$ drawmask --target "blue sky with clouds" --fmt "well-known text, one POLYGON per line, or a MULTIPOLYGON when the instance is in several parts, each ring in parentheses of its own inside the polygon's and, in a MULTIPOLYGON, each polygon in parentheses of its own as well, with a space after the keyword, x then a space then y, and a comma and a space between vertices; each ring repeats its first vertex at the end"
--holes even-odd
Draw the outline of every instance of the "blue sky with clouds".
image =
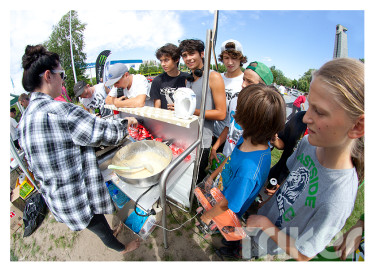
MULTIPOLYGON (((341 24, 347 28, 348 44, 348 56, 355 58, 364 58, 364 10, 219 10, 219 18, 216 48, 216 55, 220 55, 220 44, 227 39, 236 39, 243 45, 244 54, 248 57, 248 61, 258 60, 283 71, 285 76, 292 79, 298 78, 311 68, 317 69, 328 60, 332 59, 333 54, 336 24, 341 24)), ((103 17, 103 12, 99 10, 76 9, 80 20, 87 24, 85 34, 87 62, 95 62, 97 56, 104 48, 112 51, 111 59, 129 59, 156 60, 155 53, 156 49, 168 42, 178 44, 178 40, 189 38, 196 38, 206 41, 206 29, 213 29, 214 10, 112 10, 110 16, 103 17)), ((47 39, 52 30, 52 26, 57 24, 63 15, 69 12, 69 9, 63 10, 10 10, 10 74, 15 85, 14 93, 18 94, 23 91, 21 83, 22 71, 20 67, 20 61, 26 45, 41 43, 47 39)))

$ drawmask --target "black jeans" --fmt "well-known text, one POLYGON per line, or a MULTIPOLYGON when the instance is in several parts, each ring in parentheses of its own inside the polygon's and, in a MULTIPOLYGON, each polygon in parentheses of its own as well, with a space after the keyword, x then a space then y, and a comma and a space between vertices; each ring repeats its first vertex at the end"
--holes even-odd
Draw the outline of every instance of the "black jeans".
POLYGON ((110 248, 119 252, 125 250, 125 245, 118 241, 114 235, 112 230, 109 225, 104 215, 102 214, 95 214, 87 227, 87 229, 91 231, 99 237, 106 246, 110 248))
POLYGON ((209 160, 210 148, 203 148, 202 151, 201 161, 200 162, 198 175, 197 180, 197 184, 199 183, 206 177, 207 173, 205 172, 205 168, 208 166, 209 162, 209 160))

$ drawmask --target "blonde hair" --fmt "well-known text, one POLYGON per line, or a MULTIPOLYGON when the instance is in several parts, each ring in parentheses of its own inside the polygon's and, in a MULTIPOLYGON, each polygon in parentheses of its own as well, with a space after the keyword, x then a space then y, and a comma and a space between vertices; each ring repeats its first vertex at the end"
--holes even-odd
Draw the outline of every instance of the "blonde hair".
MULTIPOLYGON (((313 77, 317 77, 330 87, 330 89, 335 98, 336 102, 344 109, 352 121, 357 120, 364 112, 364 64, 359 60, 347 58, 337 58, 326 63, 318 70, 314 73, 313 77)), ((351 152, 352 161, 356 169, 360 181, 364 179, 364 137, 356 139, 351 152)))

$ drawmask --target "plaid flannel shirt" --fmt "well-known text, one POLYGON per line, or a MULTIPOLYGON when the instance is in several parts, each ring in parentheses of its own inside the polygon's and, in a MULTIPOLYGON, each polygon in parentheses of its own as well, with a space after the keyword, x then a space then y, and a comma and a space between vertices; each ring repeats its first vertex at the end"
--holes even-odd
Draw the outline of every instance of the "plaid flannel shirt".
POLYGON ((54 215, 57 221, 65 223, 71 230, 76 231, 86 228, 94 214, 109 214, 114 212, 115 210, 98 165, 94 148, 100 145, 114 145, 120 142, 125 135, 127 126, 126 122, 114 120, 103 120, 92 115, 79 106, 54 100, 48 95, 38 92, 31 94, 30 102, 19 123, 19 142, 25 153, 30 169, 33 173, 36 180, 41 183, 41 192, 44 197, 49 208, 54 215))

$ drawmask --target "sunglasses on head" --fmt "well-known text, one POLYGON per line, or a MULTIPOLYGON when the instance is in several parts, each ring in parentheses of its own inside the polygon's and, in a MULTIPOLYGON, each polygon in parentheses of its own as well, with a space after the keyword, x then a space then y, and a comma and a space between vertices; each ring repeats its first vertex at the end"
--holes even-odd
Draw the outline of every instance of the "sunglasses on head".
MULTIPOLYGON (((66 80, 67 77, 64 70, 50 70, 52 73, 57 74, 57 73, 61 75, 60 76, 62 80, 66 80)), ((39 75, 41 77, 43 76, 45 72, 44 72, 39 75)))

